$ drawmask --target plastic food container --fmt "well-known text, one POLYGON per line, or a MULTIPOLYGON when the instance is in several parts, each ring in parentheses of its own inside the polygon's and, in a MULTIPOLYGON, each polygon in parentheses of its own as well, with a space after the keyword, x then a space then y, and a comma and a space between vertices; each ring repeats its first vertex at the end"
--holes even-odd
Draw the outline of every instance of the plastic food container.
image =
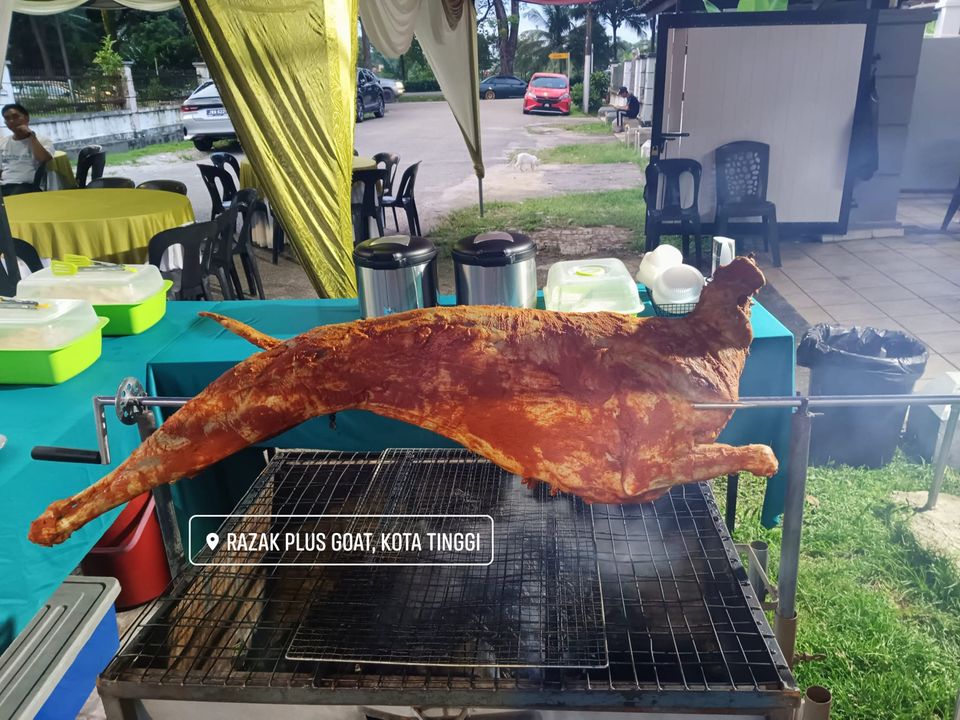
POLYGON ((683 304, 697 303, 705 283, 703 275, 694 267, 687 265, 678 265, 666 269, 658 275, 651 290, 653 300, 660 305, 683 304))
POLYGON ((550 267, 547 283, 544 292, 545 305, 548 310, 572 312, 585 312, 608 311, 626 314, 639 314, 644 308, 636 284, 623 262, 615 258, 596 259, 558 262, 550 267))
POLYGON ((0 302, 0 384, 23 384, 54 385, 69 379, 90 366, 101 354, 101 330, 108 321, 96 315, 90 303, 80 300, 38 299, 36 307, 27 308, 0 302))
POLYGON ((21 281, 18 286, 18 298, 65 298, 86 300, 92 304, 97 314, 111 320, 103 334, 110 335, 129 335, 143 332, 161 319, 165 313, 167 292, 172 285, 170 281, 164 280, 157 268, 151 265, 127 265, 125 269, 83 269, 72 275, 55 275, 50 267, 33 273, 21 281))

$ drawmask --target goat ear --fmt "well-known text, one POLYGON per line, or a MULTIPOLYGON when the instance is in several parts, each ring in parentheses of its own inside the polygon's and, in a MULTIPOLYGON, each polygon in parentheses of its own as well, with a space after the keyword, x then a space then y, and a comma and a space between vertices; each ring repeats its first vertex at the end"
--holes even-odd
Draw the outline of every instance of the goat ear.
POLYGON ((282 341, 267 335, 255 329, 248 325, 231 318, 219 314, 204 311, 199 313, 200 316, 209 318, 217 322, 231 332, 253 344, 263 349, 268 350, 278 345, 282 344, 282 341))

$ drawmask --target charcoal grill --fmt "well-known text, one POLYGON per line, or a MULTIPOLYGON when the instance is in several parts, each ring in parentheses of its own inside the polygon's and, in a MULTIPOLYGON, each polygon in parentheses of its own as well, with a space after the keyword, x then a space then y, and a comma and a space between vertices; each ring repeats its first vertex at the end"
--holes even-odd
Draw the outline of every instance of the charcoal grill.
MULTIPOLYGON (((497 556, 489 567, 375 567, 197 566, 182 573, 164 596, 145 608, 98 684, 110 720, 133 718, 144 709, 154 717, 189 717, 190 703, 265 703, 276 707, 231 705, 230 717, 261 717, 309 705, 533 708, 738 713, 751 717, 790 718, 799 704, 799 693, 718 512, 708 483, 679 486, 654 503, 632 506, 587 506, 576 498, 523 487, 516 478, 462 449, 348 454, 313 451, 279 452, 233 512, 246 515, 312 513, 477 512, 495 517, 497 556), (443 587, 457 590, 442 600, 443 587)), ((229 520, 253 531, 269 521, 260 517, 229 520)))

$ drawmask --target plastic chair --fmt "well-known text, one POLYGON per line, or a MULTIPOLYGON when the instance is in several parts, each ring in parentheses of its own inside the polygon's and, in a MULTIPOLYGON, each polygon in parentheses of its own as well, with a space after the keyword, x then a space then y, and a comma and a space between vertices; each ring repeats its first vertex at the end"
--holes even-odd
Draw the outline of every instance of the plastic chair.
POLYGON ((46 189, 47 185, 46 183, 47 179, 47 170, 46 163, 41 163, 37 169, 34 176, 33 183, 32 183, 36 191, 42 191, 46 189))
POLYGON ((188 192, 187 186, 182 182, 174 180, 157 179, 144 182, 138 185, 136 189, 144 189, 164 191, 177 193, 186 196, 188 192))
POLYGON ((775 204, 766 199, 769 165, 769 145, 752 141, 738 141, 723 145, 715 150, 717 198, 715 229, 716 235, 726 235, 730 218, 740 218, 761 217, 765 249, 771 250, 774 267, 780 267, 781 263, 775 204))
POLYGON ((238 205, 232 205, 214 219, 218 229, 212 240, 210 248, 204 259, 205 275, 217 277, 224 300, 242 300, 244 297, 241 283, 234 260, 234 247, 236 242, 238 209, 238 205))
POLYGON ((238 160, 233 154, 226 152, 214 152, 209 157, 214 166, 226 170, 227 165, 231 168, 236 179, 236 186, 240 187, 240 164, 238 160))
POLYGON ((101 177, 86 184, 85 189, 133 189, 137 186, 132 179, 120 177, 101 177))
POLYGON ((946 232, 954 216, 960 208, 960 180, 954 192, 950 202, 941 227, 941 231, 946 232))
POLYGON ((374 155, 373 159, 379 169, 382 163, 384 169, 388 171, 388 179, 384 181, 383 185, 380 192, 381 196, 386 195, 391 196, 396 173, 400 160, 400 155, 384 152, 374 155))
POLYGON ((213 165, 196 164, 200 170, 202 178, 210 196, 212 205, 211 214, 211 219, 214 219, 228 208, 237 192, 236 185, 231 175, 221 167, 217 167, 213 165))
POLYGON ((210 296, 204 259, 209 253, 212 242, 217 233, 217 224, 212 221, 164 230, 153 237, 148 243, 148 259, 150 264, 159 268, 164 253, 170 246, 181 245, 183 250, 183 269, 162 271, 161 275, 175 283, 167 296, 177 300, 209 300, 210 296))
POLYGON ((682 251, 685 259, 690 261, 689 238, 693 237, 695 246, 696 266, 702 268, 701 227, 700 212, 698 202, 702 171, 702 165, 694 159, 677 158, 661 160, 649 164, 646 171, 646 185, 644 191, 646 207, 645 227, 647 252, 659 246, 661 234, 680 234, 682 239, 682 251), (693 193, 690 206, 683 207, 681 197, 681 180, 684 175, 690 175, 693 182, 693 193), (662 187, 662 200, 657 200, 662 187))
POLYGON ((397 217, 397 209, 401 208, 406 212, 408 228, 411 234, 419 236, 421 232, 418 214, 415 201, 414 192, 420 161, 406 168, 401 178, 399 187, 396 195, 384 195, 381 199, 381 208, 391 208, 395 222, 395 226, 399 232, 397 217))
POLYGON ((266 300, 252 240, 252 233, 254 225, 258 222, 266 222, 267 210, 265 203, 258 200, 258 192, 254 189, 249 188, 240 190, 235 197, 231 207, 235 207, 242 224, 234 246, 234 251, 240 258, 248 284, 250 295, 266 300))
POLYGON ((11 297, 15 295, 18 283, 21 278, 18 268, 15 275, 10 271, 10 267, 16 267, 18 260, 22 260, 31 272, 36 272, 44 268, 38 253, 34 247, 22 239, 11 237, 14 256, 12 260, 0 252, 0 296, 11 297))
POLYGON ((95 180, 101 178, 105 169, 106 153, 100 145, 90 145, 81 149, 78 155, 76 179, 78 188, 85 188, 88 174, 91 174, 91 179, 95 180))
POLYGON ((380 237, 384 236, 384 225, 382 208, 378 202, 379 198, 377 190, 378 184, 384 183, 389 174, 387 170, 382 169, 354 170, 352 177, 354 184, 358 183, 362 185, 362 199, 360 203, 351 202, 355 244, 370 238, 369 220, 375 220, 380 237))

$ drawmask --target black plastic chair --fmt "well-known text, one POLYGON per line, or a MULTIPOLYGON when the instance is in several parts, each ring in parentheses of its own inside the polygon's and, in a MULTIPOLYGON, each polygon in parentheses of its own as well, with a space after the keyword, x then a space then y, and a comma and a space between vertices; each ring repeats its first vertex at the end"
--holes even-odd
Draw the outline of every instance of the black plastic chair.
POLYGON ((233 154, 226 152, 215 152, 208 157, 215 166, 225 170, 228 165, 231 168, 236 179, 236 186, 240 187, 240 165, 239 161, 233 154))
POLYGON ((406 213, 409 232, 413 235, 422 235, 414 196, 415 184, 418 172, 420 160, 406 169, 402 175, 397 193, 393 195, 384 195, 380 200, 382 208, 388 208, 392 210, 396 228, 398 232, 397 208, 403 209, 406 213))
POLYGON ((143 189, 156 190, 177 193, 186 196, 188 192, 187 186, 182 182, 174 180, 157 179, 143 182, 137 185, 137 189, 143 189))
POLYGON ((224 300, 240 300, 244 299, 243 289, 234 259, 237 230, 238 205, 232 205, 215 218, 217 226, 217 231, 211 243, 210 249, 205 258, 205 275, 216 277, 224 300))
POLYGON ((133 189, 137 186, 132 179, 120 177, 103 177, 91 181, 86 184, 85 189, 133 189))
POLYGON ((252 240, 252 234, 255 224, 266 223, 267 217, 267 209, 265 204, 258 200, 258 192, 254 189, 248 188, 238 191, 231 206, 237 210, 237 216, 242 223, 234 245, 234 252, 240 259, 248 284, 250 295, 266 300, 252 240))
POLYGON ((959 180, 957 186, 954 192, 946 213, 941 227, 941 231, 946 232, 954 216, 960 208, 960 182, 959 180))
POLYGON ((35 173, 32 185, 37 192, 42 191, 46 189, 47 185, 47 170, 46 163, 41 163, 35 173))
POLYGON ((677 158, 661 160, 649 164, 646 170, 646 185, 644 191, 646 210, 645 224, 646 242, 646 251, 651 251, 659 245, 661 234, 680 234, 682 241, 682 250, 685 260, 690 260, 689 238, 693 238, 695 247, 696 267, 702 268, 701 227, 700 212, 698 203, 702 171, 702 165, 694 159, 677 158), (683 206, 681 198, 681 180, 684 175, 690 175, 693 183, 693 192, 690 206, 683 206))
POLYGON ((161 276, 174 282, 167 298, 178 300, 209 300, 210 296, 205 267, 205 259, 209 254, 213 239, 217 234, 218 230, 216 222, 210 221, 170 229, 160 232, 148 242, 148 260, 150 264, 160 268, 163 255, 168 248, 177 245, 182 246, 183 256, 183 269, 161 271, 161 276))
POLYGON ((232 201, 237 192, 236 185, 230 173, 222 168, 213 165, 197 164, 203 180, 211 199, 211 219, 215 218, 229 208, 232 201))
POLYGON ((382 169, 354 170, 352 177, 353 184, 362 184, 362 199, 360 203, 352 202, 351 205, 355 244, 370 238, 370 231, 369 220, 376 221, 379 236, 384 236, 384 224, 381 206, 379 202, 378 185, 384 183, 388 175, 388 171, 382 169))
POLYGON ((400 160, 400 156, 392 153, 382 152, 374 155, 373 159, 379 169, 382 163, 384 169, 388 171, 388 179, 384 182, 380 192, 381 196, 385 195, 389 196, 392 195, 393 185, 400 160))
POLYGON ((105 169, 106 153, 100 145, 91 145, 83 148, 79 151, 77 163, 77 171, 76 176, 78 188, 84 188, 87 183, 87 176, 90 175, 93 180, 101 178, 105 169))
POLYGON ((18 283, 21 278, 18 268, 15 274, 10 269, 16 266, 18 260, 22 260, 31 272, 36 272, 44 268, 38 253, 34 247, 22 239, 16 238, 12 238, 14 258, 9 258, 4 254, 0 254, 0 296, 11 297, 15 295, 18 283))
POLYGON ((716 235, 726 235, 729 222, 732 218, 761 218, 765 249, 771 250, 774 267, 781 267, 778 229, 775 204, 766 199, 769 170, 769 144, 752 141, 738 141, 723 145, 715 150, 717 198, 715 229, 716 235))

